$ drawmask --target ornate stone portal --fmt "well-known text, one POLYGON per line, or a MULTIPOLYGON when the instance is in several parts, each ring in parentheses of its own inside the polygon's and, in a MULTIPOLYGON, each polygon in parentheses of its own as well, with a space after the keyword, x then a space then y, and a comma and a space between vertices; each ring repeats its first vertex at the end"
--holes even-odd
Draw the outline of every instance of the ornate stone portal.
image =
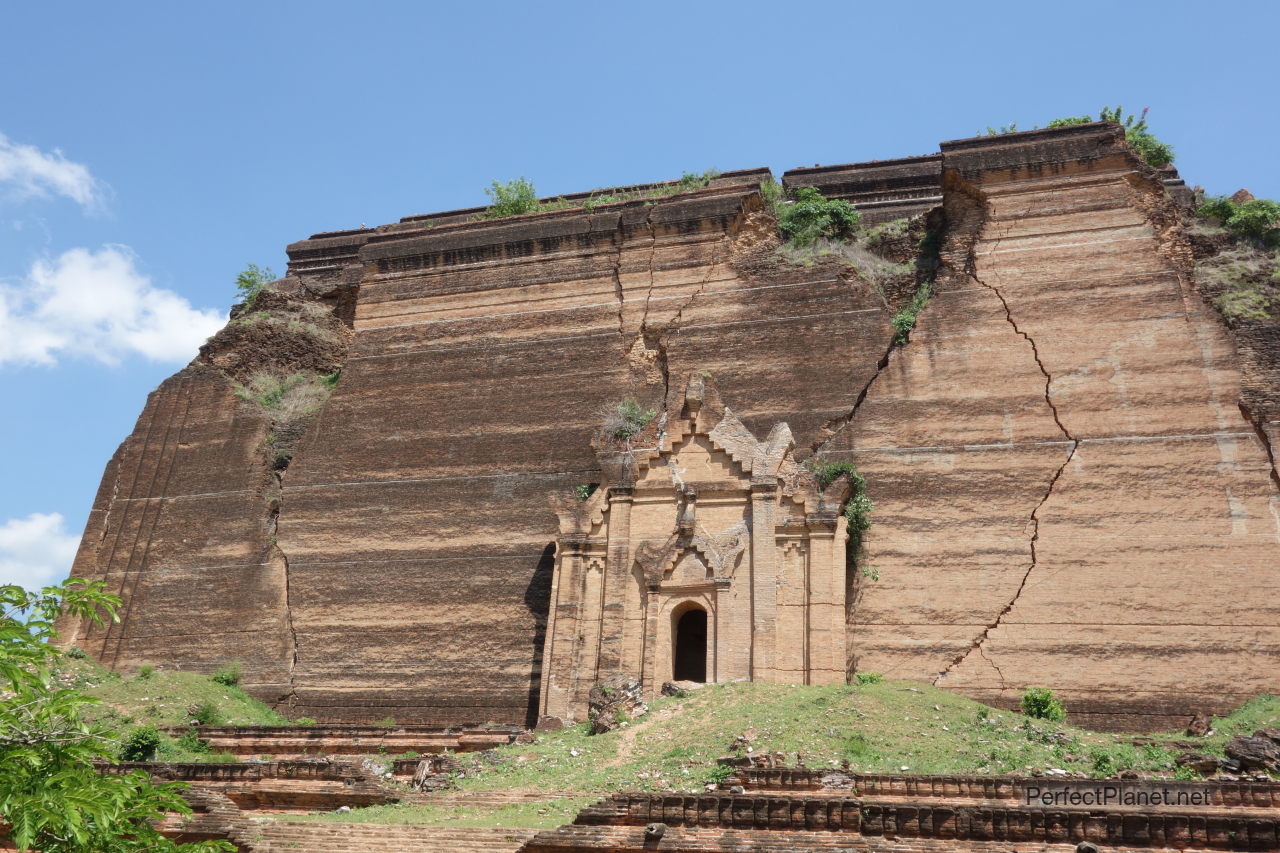
POLYGON ((557 496, 560 528, 542 672, 541 713, 568 719, 583 719, 591 686, 609 677, 639 678, 648 697, 673 677, 718 682, 753 680, 802 684, 843 683, 846 679, 845 612, 845 523, 839 512, 850 488, 843 476, 821 489, 817 477, 794 460, 792 435, 786 423, 777 423, 761 442, 720 401, 707 380, 696 374, 689 382, 679 417, 664 414, 625 447, 613 440, 595 448, 604 480, 587 500, 557 496))

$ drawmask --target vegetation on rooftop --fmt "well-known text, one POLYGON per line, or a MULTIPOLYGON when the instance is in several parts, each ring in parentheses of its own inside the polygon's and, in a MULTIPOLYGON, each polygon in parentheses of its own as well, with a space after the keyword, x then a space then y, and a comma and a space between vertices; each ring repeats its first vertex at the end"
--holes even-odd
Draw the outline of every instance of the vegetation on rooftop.
MULTIPOLYGON (((1097 121, 1119 122, 1125 129, 1125 141, 1145 163, 1157 169, 1169 165, 1175 160, 1172 146, 1156 138, 1145 121, 1149 108, 1144 107, 1138 117, 1131 114, 1125 115, 1122 106, 1113 107, 1105 106, 1101 109, 1097 121)), ((1090 114, 1053 119, 1045 128, 1056 128, 1090 123, 1096 121, 1090 114)), ((980 136, 985 135, 992 136, 1018 132, 1016 122, 996 128, 990 126, 974 135, 980 136)))
POLYGON ((483 220, 503 218, 530 213, 578 208, 590 211, 602 205, 640 200, 651 202, 687 191, 707 187, 720 172, 712 168, 700 173, 686 172, 677 180, 631 189, 595 190, 585 199, 567 199, 562 196, 554 199, 543 201, 539 199, 534 184, 524 176, 505 182, 494 181, 485 190, 491 204, 475 218, 483 220))

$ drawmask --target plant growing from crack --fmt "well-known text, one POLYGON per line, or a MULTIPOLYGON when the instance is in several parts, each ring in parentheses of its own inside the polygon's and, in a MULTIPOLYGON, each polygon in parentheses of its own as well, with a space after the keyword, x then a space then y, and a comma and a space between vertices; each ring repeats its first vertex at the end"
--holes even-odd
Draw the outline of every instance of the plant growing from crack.
MULTIPOLYGON (((816 458, 809 461, 805 466, 816 477, 820 489, 824 489, 843 475, 850 480, 851 493, 844 511, 849 537, 847 545, 848 552, 855 560, 861 552, 864 535, 871 527, 870 515, 874 509, 874 503, 867 494, 865 478, 851 462, 816 458)), ((863 575, 878 580, 878 573, 871 567, 866 567, 863 575)))
POLYGON ((926 280, 919 285, 908 304, 894 314, 890 321, 895 331, 895 343, 899 345, 905 345, 908 341, 911 332, 914 328, 919 314, 933 295, 933 280, 926 280))
POLYGON ((604 410, 604 421, 603 426, 605 433, 614 439, 628 441, 643 430, 656 416, 656 409, 646 409, 633 397, 628 397, 621 402, 604 410))

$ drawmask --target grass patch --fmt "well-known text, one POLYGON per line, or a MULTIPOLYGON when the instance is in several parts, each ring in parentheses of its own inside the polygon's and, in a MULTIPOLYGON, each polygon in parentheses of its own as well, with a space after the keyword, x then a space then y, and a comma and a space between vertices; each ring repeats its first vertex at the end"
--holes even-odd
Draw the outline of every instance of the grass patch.
POLYGON ((910 332, 914 329, 918 316, 933 295, 932 287, 933 281, 925 281, 919 285, 914 293, 910 302, 891 317, 891 323, 895 330, 895 342, 900 345, 906 344, 909 340, 910 332))
POLYGON ((1229 321, 1254 320, 1261 321, 1270 320, 1280 312, 1280 252, 1267 252, 1248 245, 1240 245, 1197 263, 1195 270, 1198 281, 1217 309, 1229 321))
POLYGON ((296 335, 306 335, 330 343, 342 343, 342 337, 331 325, 333 315, 329 309, 318 303, 299 302, 291 305, 292 311, 264 310, 245 312, 228 322, 228 326, 267 326, 296 335))
POLYGON ((734 738, 749 731, 754 753, 781 751, 791 763, 800 751, 810 767, 832 766, 847 758, 857 771, 898 772, 904 766, 914 773, 1009 773, 1054 767, 1088 771, 1092 766, 1091 749, 1128 740, 991 708, 928 685, 909 682, 868 679, 860 685, 795 686, 761 683, 710 685, 686 696, 654 700, 651 712, 628 727, 592 737, 584 724, 543 736, 534 745, 505 747, 487 755, 459 755, 467 774, 457 781, 462 791, 513 789, 600 792, 619 790, 698 791, 713 778, 716 758, 734 753, 734 738))
POLYGON ((474 218, 478 220, 489 220, 531 213, 581 208, 589 212, 602 205, 641 200, 652 202, 684 192, 707 187, 720 173, 713 168, 700 173, 685 172, 679 179, 649 187, 626 190, 596 190, 586 200, 572 200, 561 197, 544 201, 539 200, 533 183, 523 177, 504 183, 494 181, 485 191, 490 198, 491 205, 474 218))
MULTIPOLYGON (((586 723, 539 736, 537 743, 457 755, 464 768, 455 780, 459 794, 493 791, 547 791, 548 800, 492 808, 454 804, 377 806, 338 814, 282 817, 290 820, 499 827, 551 827, 568 823, 580 807, 614 791, 702 792, 705 784, 723 782, 728 771, 715 760, 725 755, 748 755, 734 740, 746 733, 754 754, 783 751, 790 765, 801 751, 809 768, 838 766, 842 760, 859 772, 942 774, 1021 774, 1055 768, 1102 777, 1133 769, 1172 778, 1182 778, 1172 762, 1180 749, 1169 742, 1186 738, 1180 731, 1151 735, 1153 743, 1135 747, 1132 735, 1104 734, 989 707, 923 683, 885 680, 873 673, 860 673, 857 685, 805 686, 742 682, 708 686, 685 695, 654 700, 650 713, 623 728, 591 737, 586 723)), ((1200 741, 1199 751, 1220 753, 1230 736, 1280 722, 1280 700, 1263 696, 1215 723, 1215 735, 1200 741)))
MULTIPOLYGON (((64 658, 58 674, 60 681, 99 701, 85 708, 82 716, 88 721, 97 722, 119 733, 122 739, 139 728, 150 727, 157 729, 183 726, 198 718, 213 724, 246 725, 285 725, 289 721, 248 695, 240 687, 218 684, 206 675, 152 667, 148 675, 131 677, 111 672, 91 658, 64 658)), ((155 748, 157 761, 235 761, 233 756, 211 752, 192 735, 175 738, 161 732, 155 748)))
POLYGON ((888 279, 911 274, 915 267, 908 263, 895 263, 876 254, 869 246, 864 232, 857 232, 847 241, 819 238, 803 245, 788 241, 778 248, 776 255, 790 264, 807 267, 811 267, 824 260, 832 260, 856 270, 862 278, 881 288, 888 279))
POLYGON ((313 413, 323 406, 336 383, 336 374, 326 375, 308 372, 285 374, 268 371, 253 373, 245 383, 237 386, 235 393, 238 398, 256 405, 275 414, 277 422, 291 422, 313 413))

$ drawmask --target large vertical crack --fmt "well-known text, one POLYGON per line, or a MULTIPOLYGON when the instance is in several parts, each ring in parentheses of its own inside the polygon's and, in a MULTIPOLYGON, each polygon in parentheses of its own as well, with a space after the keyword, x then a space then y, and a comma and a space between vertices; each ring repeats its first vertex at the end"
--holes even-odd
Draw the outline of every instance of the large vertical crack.
POLYGON ((717 267, 724 262, 729 253, 727 241, 720 241, 720 250, 714 253, 705 265, 705 272, 694 290, 679 306, 669 322, 658 328, 650 328, 648 324, 648 313, 650 301, 655 284, 656 231, 652 221, 652 207, 645 223, 649 226, 651 241, 649 268, 650 282, 645 304, 645 312, 641 322, 639 333, 646 349, 655 352, 655 363, 660 373, 663 390, 663 404, 665 410, 670 390, 670 378, 667 339, 669 335, 679 332, 685 310, 702 295, 717 267))
POLYGON ((1269 474, 1274 485, 1280 491, 1280 470, 1277 466, 1277 456, 1261 419, 1255 416, 1245 402, 1241 401, 1238 404, 1240 412, 1246 421, 1252 427, 1264 450, 1270 467, 1269 474))
POLYGON ((650 205, 647 210, 645 221, 645 225, 649 233, 650 245, 649 257, 647 265, 649 280, 640 326, 640 333, 644 334, 648 318, 650 303, 655 285, 656 235, 656 228, 653 222, 654 206, 650 205))
POLYGON ((847 425, 853 421, 873 386, 888 365, 894 349, 900 346, 896 333, 890 336, 889 342, 883 354, 876 364, 874 371, 856 395, 853 405, 848 412, 826 422, 821 429, 821 437, 812 444, 810 450, 813 455, 818 456, 825 452, 828 446, 847 425))
POLYGON ((279 561, 283 571, 284 587, 284 618, 286 631, 290 646, 289 650, 287 672, 287 689, 277 702, 292 707, 296 699, 295 672, 299 656, 299 643, 292 610, 292 584, 288 556, 279 545, 277 540, 279 518, 283 503, 283 486, 284 470, 273 472, 275 497, 271 502, 268 519, 267 531, 269 538, 269 550, 271 562, 279 561))
MULTIPOLYGON (((1069 452, 1051 477, 1043 495, 1030 515, 1031 536, 1029 542, 1030 560, 1015 592, 995 617, 971 643, 969 647, 956 656, 946 668, 932 680, 936 686, 976 651, 988 662, 999 678, 1002 690, 1007 687, 1002 671, 984 651, 983 646, 993 630, 1000 626, 1004 619, 1017 603, 1038 563, 1037 546, 1040 534, 1040 512, 1052 495, 1058 481, 1074 457, 1080 443, 1063 422, 1051 395, 1052 376, 1043 363, 1035 340, 1016 323, 1006 298, 999 288, 986 282, 978 275, 976 259, 972 254, 968 261, 968 274, 972 280, 993 293, 1001 303, 1007 323, 1031 346, 1033 358, 1045 380, 1044 399, 1058 428, 1071 444, 1069 452)), ((993 241, 991 252, 994 252, 1004 237, 1003 233, 993 241)))

